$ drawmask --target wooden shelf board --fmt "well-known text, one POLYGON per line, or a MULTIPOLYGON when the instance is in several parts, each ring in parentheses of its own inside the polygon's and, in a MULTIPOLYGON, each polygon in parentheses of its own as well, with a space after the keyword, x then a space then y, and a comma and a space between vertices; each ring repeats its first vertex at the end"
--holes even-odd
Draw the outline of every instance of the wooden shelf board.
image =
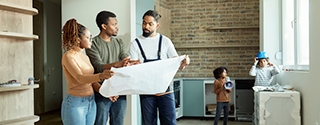
POLYGON ((212 27, 207 29, 210 30, 218 30, 231 29, 257 29, 260 27, 258 26, 240 26, 238 27, 212 27))
POLYGON ((34 40, 38 39, 38 36, 36 35, 30 35, 21 33, 7 32, 0 31, 0 37, 7 37, 12 38, 25 39, 34 40))
POLYGON ((9 11, 16 12, 24 14, 32 15, 36 15, 38 14, 38 10, 34 8, 23 6, 18 5, 5 2, 0 1, 0 10, 4 10, 9 11))
POLYGON ((39 116, 35 115, 33 116, 31 116, 19 118, 10 120, 2 121, 0 121, 0 125, 11 125, 22 124, 26 124, 30 123, 34 122, 32 123, 39 121, 40 117, 39 119, 39 116))
POLYGON ((21 86, 17 86, 7 87, 0 87, 0 92, 4 92, 11 91, 21 90, 30 89, 39 88, 39 84, 30 85, 22 84, 21 86))
POLYGON ((206 46, 177 46, 174 48, 179 49, 191 49, 206 48, 215 48, 230 47, 259 47, 259 45, 210 45, 206 46))

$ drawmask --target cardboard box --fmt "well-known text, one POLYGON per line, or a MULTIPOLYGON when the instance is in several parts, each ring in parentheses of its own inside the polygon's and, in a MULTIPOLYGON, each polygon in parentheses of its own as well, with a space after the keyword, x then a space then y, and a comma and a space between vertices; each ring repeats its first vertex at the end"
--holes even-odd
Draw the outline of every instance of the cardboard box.
POLYGON ((215 104, 206 104, 206 111, 209 112, 215 112, 216 110, 217 105, 215 104))
MULTIPOLYGON (((218 106, 215 104, 206 104, 206 112, 216 112, 216 108, 218 106)), ((232 113, 234 112, 234 104, 229 104, 229 112, 232 113)))

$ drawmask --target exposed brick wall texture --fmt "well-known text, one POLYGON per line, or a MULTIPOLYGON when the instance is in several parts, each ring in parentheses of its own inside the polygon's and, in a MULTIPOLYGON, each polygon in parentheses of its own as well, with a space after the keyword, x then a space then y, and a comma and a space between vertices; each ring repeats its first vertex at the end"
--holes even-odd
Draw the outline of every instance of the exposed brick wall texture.
POLYGON ((176 47, 191 46, 209 46, 206 48, 177 48, 179 55, 188 54, 191 59, 191 64, 183 70, 178 72, 175 77, 209 77, 207 78, 213 77, 212 71, 219 66, 224 66, 228 68, 228 75, 231 77, 247 77, 252 64, 254 56, 259 50, 259 28, 251 29, 236 29, 214 30, 207 28, 214 27, 224 27, 259 26, 259 0, 155 0, 155 4, 171 10, 171 39, 176 47), (216 45, 254 45, 256 46, 234 47, 213 47, 216 45))

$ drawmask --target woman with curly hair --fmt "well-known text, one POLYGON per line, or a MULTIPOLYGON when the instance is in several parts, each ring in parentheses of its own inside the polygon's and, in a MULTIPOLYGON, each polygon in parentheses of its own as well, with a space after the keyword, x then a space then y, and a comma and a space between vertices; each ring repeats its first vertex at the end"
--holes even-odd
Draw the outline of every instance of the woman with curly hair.
POLYGON ((80 24, 74 19, 69 19, 65 24, 62 29, 63 33, 63 37, 62 46, 65 51, 62 57, 62 65, 64 73, 68 83, 68 93, 63 100, 62 105, 61 113, 63 125, 93 125, 95 120, 96 114, 96 104, 94 98, 94 91, 99 91, 100 84, 98 84, 99 81, 110 78, 113 74, 113 72, 109 70, 106 70, 101 73, 94 74, 94 69, 87 55, 83 53, 84 49, 91 47, 91 35, 89 30, 84 26, 80 24))

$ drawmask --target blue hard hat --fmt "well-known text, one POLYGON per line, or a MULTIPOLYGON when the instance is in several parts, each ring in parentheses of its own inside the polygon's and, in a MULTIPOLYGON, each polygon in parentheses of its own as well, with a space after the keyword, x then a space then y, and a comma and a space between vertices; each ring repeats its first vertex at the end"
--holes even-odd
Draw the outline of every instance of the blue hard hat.
POLYGON ((258 54, 256 56, 257 59, 269 59, 269 57, 267 53, 263 51, 262 51, 258 52, 258 54))

